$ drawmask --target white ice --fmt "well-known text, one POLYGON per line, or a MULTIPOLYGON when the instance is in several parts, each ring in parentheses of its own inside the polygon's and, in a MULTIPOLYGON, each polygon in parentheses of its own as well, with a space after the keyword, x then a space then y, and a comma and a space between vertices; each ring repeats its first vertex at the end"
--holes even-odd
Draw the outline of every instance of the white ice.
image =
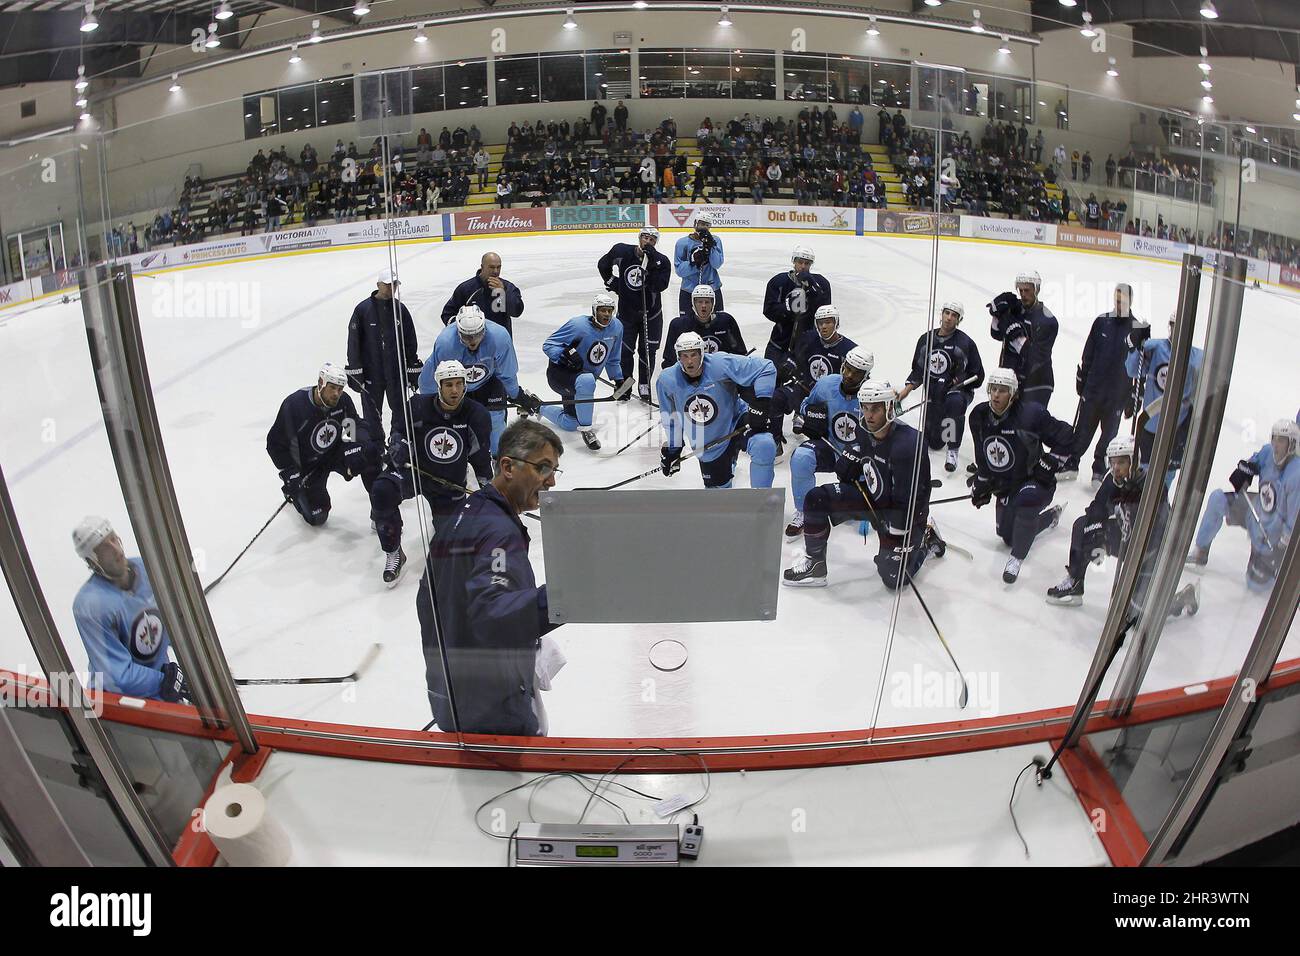
MULTIPOLYGON (((322 360, 344 361, 347 319, 389 254, 373 247, 173 271, 135 281, 151 376, 170 467, 200 577, 206 584, 224 569, 280 503, 278 479, 264 449, 266 431, 285 395, 312 382, 322 360)), ((571 625, 554 632, 570 662, 546 697, 554 736, 631 737, 789 733, 865 728, 871 724, 895 596, 882 589, 870 558, 877 544, 843 525, 832 535, 827 589, 781 589, 776 622, 661 626, 571 625), (646 660, 650 645, 667 636, 685 642, 691 659, 679 672, 659 673, 646 660)), ((425 552, 413 502, 403 506, 408 570, 397 588, 386 591, 362 485, 331 478, 333 512, 325 528, 310 529, 286 508, 208 600, 233 673, 244 678, 346 674, 374 641, 384 650, 358 685, 246 688, 242 696, 250 713, 385 727, 418 728, 429 720, 414 604, 425 552)), ((993 534, 992 507, 977 511, 965 502, 935 506, 934 517, 947 538, 975 554, 930 561, 916 581, 970 682, 972 703, 957 709, 949 663, 913 595, 901 594, 877 727, 912 725, 1070 705, 1076 700, 1102 625, 1115 562, 1090 570, 1083 609, 1045 605, 1043 592, 1062 577, 1071 523, 1091 497, 1085 462, 1083 481, 1061 485, 1056 500, 1068 504, 1062 526, 1038 539, 1015 586, 1000 582, 1007 551, 993 534)), ((86 666, 69 607, 87 572, 71 550, 70 530, 85 513, 106 514, 135 548, 99 408, 79 304, 47 303, 0 313, 0 370, 9 387, 1 416, 0 460, 43 591, 76 666, 86 666)), ((1092 318, 1105 308, 1116 280, 1134 284, 1136 310, 1160 330, 1176 302, 1178 273, 1175 263, 945 240, 937 262, 936 301, 960 298, 987 367, 997 360, 983 306, 1023 268, 1037 268, 1044 277, 1043 298, 1061 320, 1052 413, 1068 421, 1074 417, 1073 372, 1092 318)), ((441 326, 437 316, 452 286, 472 273, 482 252, 495 249, 525 296, 526 312, 514 325, 524 384, 548 398, 540 343, 559 323, 585 310, 599 284, 594 261, 618 235, 588 233, 403 245, 396 252, 405 301, 416 318, 423 357, 441 326)), ((929 310, 932 244, 918 239, 817 235, 817 270, 831 278, 847 335, 876 353, 876 376, 901 384, 929 310)), ((1240 344, 1210 487, 1221 486, 1234 463, 1267 441, 1269 422, 1296 414, 1293 339, 1300 303, 1269 287, 1246 290, 1240 344)), ((1221 532, 1204 575, 1201 614, 1168 624, 1143 690, 1189 687, 1238 670, 1266 602, 1244 586, 1247 540, 1239 528, 1221 532)), ((760 313, 768 277, 787 268, 792 235, 727 233, 723 292, 749 343, 761 350, 770 326, 760 313)), ((636 404, 595 406, 605 449, 594 454, 568 433, 563 464, 567 485, 608 484, 658 463, 656 435, 615 459, 612 452, 650 421, 636 404)), ((10 602, 4 601, 0 666, 39 672, 10 602)), ((956 475, 947 476, 936 453, 931 470, 946 481, 933 497, 963 494, 969 437, 956 475)), ((646 479, 634 488, 699 488, 698 470, 689 464, 678 477, 646 479)), ((617 542, 617 529, 593 527, 593 541, 617 542)), ((536 535, 532 558, 541 577, 543 541, 536 535)), ((1209 278, 1201 294, 1201 320, 1209 313, 1209 278)), ((736 484, 746 485, 747 459, 741 455, 736 484)), ((1300 656, 1294 633, 1281 657, 1300 656)), ((777 467, 777 485, 788 485, 788 465, 777 467)))

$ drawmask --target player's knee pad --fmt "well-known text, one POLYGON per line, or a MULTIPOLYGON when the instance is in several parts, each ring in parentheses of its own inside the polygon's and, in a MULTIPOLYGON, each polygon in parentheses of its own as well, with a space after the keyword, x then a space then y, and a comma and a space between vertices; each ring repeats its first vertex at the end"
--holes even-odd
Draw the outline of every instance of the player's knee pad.
POLYGON ((399 475, 391 473, 384 473, 375 480, 370 488, 371 518, 377 522, 386 516, 397 512, 403 499, 402 481, 399 475))
POLYGON ((594 395, 596 380, 594 375, 590 373, 584 373, 577 376, 574 385, 576 399, 589 398, 594 395))
POLYGON ((775 439, 769 432, 752 435, 747 444, 747 450, 752 462, 757 465, 769 466, 774 463, 776 451, 775 439))
POLYGON ((307 523, 312 526, 323 526, 327 521, 331 510, 329 505, 319 505, 314 507, 309 504, 305 504, 299 508, 299 512, 307 523))

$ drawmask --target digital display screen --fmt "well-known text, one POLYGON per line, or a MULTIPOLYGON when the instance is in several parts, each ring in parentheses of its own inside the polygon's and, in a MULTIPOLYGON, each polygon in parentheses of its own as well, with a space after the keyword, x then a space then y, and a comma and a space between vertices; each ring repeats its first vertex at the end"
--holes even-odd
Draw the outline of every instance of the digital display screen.
POLYGON ((614 846, 575 845, 575 855, 579 858, 613 858, 618 856, 618 848, 614 846))

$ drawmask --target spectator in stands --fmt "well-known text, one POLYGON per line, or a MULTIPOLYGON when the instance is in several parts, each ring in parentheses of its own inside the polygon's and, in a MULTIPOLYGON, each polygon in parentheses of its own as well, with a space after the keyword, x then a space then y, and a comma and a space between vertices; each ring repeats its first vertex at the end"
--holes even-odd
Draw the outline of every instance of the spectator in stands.
POLYGON ((1108 154, 1104 169, 1105 169, 1106 181, 1107 187, 1113 187, 1114 183, 1117 166, 1116 162, 1112 154, 1108 154))
POLYGON ((473 158, 474 166, 478 176, 477 187, 480 190, 485 189, 488 181, 490 162, 490 154, 480 145, 473 158))
POLYGON ((590 113, 591 124, 595 131, 597 137, 603 137, 607 113, 606 107, 598 101, 593 101, 590 113))
POLYGON ((1084 182, 1089 182, 1092 165, 1092 158, 1089 150, 1085 150, 1081 162, 1082 177, 1084 182))

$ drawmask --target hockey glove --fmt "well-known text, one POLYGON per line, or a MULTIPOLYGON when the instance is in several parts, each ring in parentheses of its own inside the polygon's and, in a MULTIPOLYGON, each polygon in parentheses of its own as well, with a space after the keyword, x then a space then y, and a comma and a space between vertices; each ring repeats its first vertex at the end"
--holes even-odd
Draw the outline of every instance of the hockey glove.
POLYGON ((1076 394, 1081 398, 1084 394, 1086 381, 1081 363, 1076 370, 1075 385, 1076 383, 1076 394))
POLYGON ((1235 492, 1241 492, 1248 487, 1258 472, 1255 466, 1250 461, 1242 460, 1231 474, 1229 481, 1235 492))
POLYGON ((282 480, 282 492, 287 502, 293 502, 301 492, 303 487, 303 478, 300 472, 291 472, 287 470, 280 473, 282 480))
POLYGON ((413 392, 417 392, 419 388, 419 379, 424 367, 422 363, 417 359, 413 359, 408 365, 406 373, 408 388, 413 392))
POLYGON ((1141 389, 1137 388, 1135 382, 1135 389, 1123 410, 1123 417, 1131 419, 1141 411, 1142 405, 1142 398, 1141 389))
POLYGON ((162 669, 162 680, 159 691, 159 696, 163 701, 171 703, 184 703, 190 700, 190 689, 179 664, 175 662, 168 662, 162 669))
POLYGON ((829 434, 828 407, 821 403, 807 405, 802 422, 802 433, 806 436, 813 439, 822 438, 827 438, 829 434))
POLYGON ((1143 345, 1150 337, 1151 332, 1149 323, 1135 321, 1129 333, 1129 342, 1133 349, 1141 349, 1143 345))
POLYGON ((409 445, 405 438, 395 435, 390 442, 388 449, 388 459, 393 468, 403 471, 410 469, 410 452, 409 445))
POLYGON ((1055 476, 1063 469, 1069 459, 1068 454, 1061 454, 1045 450, 1035 466, 1032 477, 1047 485, 1055 481, 1055 476))
POLYGON ((1005 292, 998 295, 987 307, 994 320, 995 326, 1000 328, 1006 320, 1020 316, 1023 311, 1023 307, 1019 298, 1014 292, 1005 292))
POLYGON ((835 473, 838 480, 844 483, 855 483, 861 480, 863 475, 863 460, 860 456, 860 450, 855 446, 851 449, 846 449, 836 461, 835 466, 835 473))
POLYGON ((798 363, 793 357, 787 356, 782 362, 780 370, 781 375, 785 383, 798 383, 802 380, 798 363))
POLYGON ((344 370, 348 383, 348 387, 359 393, 363 391, 363 370, 360 368, 347 368, 344 370))
POLYGON ((609 278, 605 279, 604 285, 607 291, 615 291, 618 281, 612 274, 609 278))
POLYGON ((581 355, 574 343, 567 347, 561 355, 560 359, 558 364, 563 368, 574 373, 582 373, 585 368, 583 360, 581 355))
POLYGON ((1085 551, 1094 565, 1102 565, 1107 553, 1105 543, 1105 527, 1103 521, 1096 521, 1085 525, 1082 534, 1082 541, 1085 551))
POLYGON ((749 406, 744 421, 744 439, 747 440, 754 435, 766 433, 771 430, 771 420, 769 412, 769 400, 765 398, 756 398, 749 406))
POLYGON ((710 232, 706 232, 700 237, 701 245, 706 257, 710 256, 713 249, 716 243, 716 237, 710 232))
POLYGON ((535 415, 539 414, 541 407, 541 399, 536 395, 521 387, 515 397, 516 404, 528 415, 535 415))
POLYGON ((680 470, 680 460, 683 453, 683 447, 663 447, 661 450, 661 469, 664 476, 670 476, 680 470))
POLYGON ((992 499, 993 483, 991 479, 983 476, 978 472, 967 479, 967 484, 971 489, 971 503, 978 509, 989 503, 992 499))
POLYGON ((701 267, 708 262, 708 252, 701 246, 695 248, 692 252, 691 257, 691 261, 696 267, 701 267))

